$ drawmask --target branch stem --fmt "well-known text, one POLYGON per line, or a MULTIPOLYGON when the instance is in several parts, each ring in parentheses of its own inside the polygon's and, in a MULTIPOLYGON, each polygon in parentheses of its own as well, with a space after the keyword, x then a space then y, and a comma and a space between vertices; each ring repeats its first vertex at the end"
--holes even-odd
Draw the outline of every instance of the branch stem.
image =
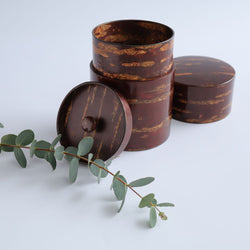
MULTIPOLYGON (((126 186, 132 191, 140 198, 142 199, 143 198, 135 189, 118 177, 116 176, 115 178, 126 186)), ((1 146, 16 148, 20 148, 29 149, 31 148, 27 146, 15 145, 4 144, 0 143, 0 147, 1 146)), ((63 151, 63 154, 78 158, 86 162, 88 162, 88 160, 86 157, 76 155, 63 151)), ((92 165, 93 164, 99 168, 105 171, 114 177, 115 175, 114 173, 103 167, 97 164, 93 161, 89 161, 92 165)), ((35 150, 49 152, 55 152, 55 150, 51 149, 35 148, 35 150)), ((155 207, 158 212, 161 212, 158 207, 154 204, 150 203, 150 205, 155 207)))

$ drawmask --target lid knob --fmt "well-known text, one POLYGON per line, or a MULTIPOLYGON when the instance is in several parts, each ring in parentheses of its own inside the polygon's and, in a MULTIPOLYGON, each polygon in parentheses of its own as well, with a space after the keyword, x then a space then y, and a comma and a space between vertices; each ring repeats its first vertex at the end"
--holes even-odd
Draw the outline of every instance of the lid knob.
POLYGON ((82 121, 81 126, 82 124, 82 129, 86 132, 91 132, 95 130, 96 128, 96 121, 93 117, 89 116, 85 117, 82 121))

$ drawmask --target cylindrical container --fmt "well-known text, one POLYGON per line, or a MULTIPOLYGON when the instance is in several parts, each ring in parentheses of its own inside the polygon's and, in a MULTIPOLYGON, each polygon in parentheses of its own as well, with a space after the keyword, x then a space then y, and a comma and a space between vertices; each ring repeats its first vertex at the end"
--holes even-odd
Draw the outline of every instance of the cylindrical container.
POLYGON ((170 130, 170 124, 172 113, 173 83, 173 70, 164 76, 146 81, 135 81, 111 79, 102 75, 96 71, 91 62, 91 80, 100 82, 116 89, 124 95, 130 107, 133 119, 133 125, 131 137, 126 148, 127 151, 136 151, 149 149, 157 146, 164 142, 168 138, 170 130))
POLYGON ((162 24, 147 21, 135 20, 121 20, 100 25, 93 30, 93 62, 91 62, 91 80, 98 81, 107 85, 119 91, 123 94, 130 106, 133 120, 133 126, 131 138, 125 150, 131 151, 146 150, 157 146, 164 142, 169 136, 171 116, 172 116, 173 80, 174 69, 173 68, 173 39, 174 33, 172 29, 162 24))
POLYGON ((174 58, 175 66, 175 79, 174 90, 173 113, 173 118, 181 121, 193 123, 205 123, 214 122, 223 119, 230 113, 232 101, 235 72, 232 66, 223 61, 214 58, 198 56, 186 56, 182 57, 174 58))
POLYGON ((121 20, 98 25, 93 31, 93 67, 105 76, 113 79, 142 81, 163 76, 173 69, 173 39, 174 33, 172 29, 162 24, 148 21, 136 20, 121 20))

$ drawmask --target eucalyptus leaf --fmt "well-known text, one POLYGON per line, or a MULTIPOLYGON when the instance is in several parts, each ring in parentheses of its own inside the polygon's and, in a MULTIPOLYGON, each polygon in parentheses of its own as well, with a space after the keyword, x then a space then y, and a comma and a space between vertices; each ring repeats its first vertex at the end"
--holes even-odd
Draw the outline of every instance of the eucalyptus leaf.
POLYGON ((28 129, 29 130, 25 130, 18 134, 17 138, 16 139, 16 145, 24 146, 29 145, 33 141, 35 136, 33 131, 28 129))
POLYGON ((30 157, 33 158, 35 151, 35 149, 37 141, 35 140, 33 140, 32 144, 31 142, 30 151, 30 157))
POLYGON ((127 189, 127 185, 125 188, 125 194, 122 200, 121 205, 118 211, 118 213, 121 211, 124 205, 126 197, 127 189))
POLYGON ((22 168, 26 168, 27 164, 27 161, 25 156, 22 150, 23 149, 18 148, 14 148, 14 154, 17 161, 22 168))
MULTIPOLYGON (((4 136, 1 138, 1 142, 2 144, 13 145, 17 145, 15 144, 16 138, 17 136, 13 134, 9 134, 4 136)), ((8 152, 13 152, 14 150, 14 148, 13 147, 3 146, 1 147, 3 151, 8 152)))
POLYGON ((60 133, 53 141, 51 144, 51 149, 55 149, 54 148, 58 143, 60 140, 62 136, 60 133))
POLYGON ((0 128, 4 128, 4 126, 1 122, 0 124, 0 128))
POLYGON ((155 204, 157 204, 157 200, 155 199, 153 199, 151 203, 151 204, 150 203, 147 207, 149 207, 149 208, 153 206, 150 204, 157 205, 155 204))
POLYGON ((101 176, 101 171, 103 170, 99 169, 98 176, 97 175, 97 180, 98 184, 100 184, 101 176))
POLYGON ((150 203, 154 200, 154 195, 155 194, 151 193, 142 198, 139 204, 139 207, 142 208, 147 206, 151 204, 150 203))
POLYGON ((157 206, 162 207, 174 207, 175 205, 171 203, 165 202, 167 203, 161 203, 157 204, 157 206))
POLYGON ((69 179, 71 183, 74 183, 77 177, 79 165, 79 159, 75 157, 70 161, 69 175, 69 179))
POLYGON ((107 167, 111 165, 113 158, 110 159, 105 162, 105 164, 107 167))
POLYGON ((126 192, 127 186, 119 180, 117 178, 121 179, 123 182, 127 183, 127 182, 124 176, 120 175, 119 175, 114 179, 113 184, 113 190, 115 195, 118 200, 123 200, 125 198, 126 194, 126 192))
MULTIPOLYGON (((108 174, 108 172, 98 167, 94 164, 91 164, 90 166, 90 170, 93 175, 97 177, 99 176, 101 178, 105 178, 108 174)), ((94 163, 95 163, 100 166, 104 168, 106 168, 105 165, 104 161, 100 159, 96 159, 95 161, 94 159, 94 163)))
POLYGON ((60 146, 56 148, 54 154, 55 158, 58 160, 62 160, 64 155, 63 153, 64 149, 64 146, 60 146))
POLYGON ((112 191, 113 185, 113 183, 116 178, 120 173, 120 171, 117 171, 115 175, 113 177, 112 183, 110 188, 112 191))
MULTIPOLYGON (((77 155, 77 151, 78 149, 76 147, 70 146, 66 148, 64 152, 74 155, 77 155)), ((65 159, 69 161, 70 161, 75 157, 68 155, 66 155, 65 153, 65 159)))
MULTIPOLYGON (((92 163, 90 166, 90 170, 93 175, 97 177, 98 177, 99 171, 99 167, 98 167, 94 164, 92 163)), ((95 159, 97 160, 94 160, 94 163, 98 164, 99 166, 104 167, 105 165, 103 161, 99 159, 95 159)))
POLYGON ((153 207, 151 207, 150 210, 150 216, 149 225, 152 229, 156 224, 157 220, 157 216, 156 209, 153 207))
POLYGON ((129 184, 131 187, 139 187, 147 185, 154 181, 156 179, 153 177, 144 177, 146 178, 142 178, 134 181, 129 184))
POLYGON ((83 156, 87 155, 90 151, 93 145, 94 141, 92 137, 87 137, 83 138, 79 143, 78 146, 78 150, 77 155, 79 156, 83 156))
POLYGON ((90 167, 90 162, 93 158, 93 154, 91 153, 89 153, 88 156, 88 167, 90 167))
POLYGON ((56 168, 56 160, 53 152, 47 152, 45 156, 46 162, 47 160, 50 164, 53 170, 57 169, 56 168))
POLYGON ((35 153, 34 151, 35 156, 42 159, 46 157, 47 153, 47 151, 38 150, 40 149, 44 149, 48 150, 50 149, 50 145, 52 145, 48 142, 41 140, 42 141, 38 141, 35 146, 35 153))

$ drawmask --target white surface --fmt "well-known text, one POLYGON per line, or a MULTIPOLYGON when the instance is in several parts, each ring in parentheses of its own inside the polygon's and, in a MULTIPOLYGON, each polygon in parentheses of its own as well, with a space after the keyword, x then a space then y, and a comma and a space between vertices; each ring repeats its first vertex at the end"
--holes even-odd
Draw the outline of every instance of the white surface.
POLYGON ((38 139, 52 140, 56 134, 55 124, 57 112, 62 99, 72 87, 89 79, 89 63, 92 56, 91 31, 97 24, 111 20, 132 18, 152 20, 167 24, 175 30, 175 56, 188 55, 203 55, 222 59, 234 66, 237 72, 232 112, 229 117, 219 122, 203 125, 189 124, 173 121, 169 140, 162 145, 149 151, 132 153, 125 152, 109 167, 113 172, 119 170, 130 180, 146 176, 156 176, 156 181, 149 186, 137 190, 143 195, 153 191, 159 201, 167 201, 175 203, 176 207, 165 210, 169 218, 167 222, 159 221, 155 229, 147 229, 148 209, 138 209, 139 199, 129 192, 123 211, 119 214, 115 213, 120 204, 109 190, 111 178, 107 178, 99 186, 86 168, 81 168, 78 180, 73 186, 68 184, 68 166, 65 162, 59 163, 56 171, 52 172, 48 164, 42 160, 32 159, 26 169, 20 169, 12 156, 4 152, 0 157, 0 249, 6 250, 75 249, 124 249, 223 250, 250 250, 250 186, 249 127, 250 119, 249 48, 250 4, 248 0, 228 1, 156 1, 75 1, 0 0, 0 120, 5 126, 0 134, 17 133, 23 129, 32 128, 36 133, 38 139))

